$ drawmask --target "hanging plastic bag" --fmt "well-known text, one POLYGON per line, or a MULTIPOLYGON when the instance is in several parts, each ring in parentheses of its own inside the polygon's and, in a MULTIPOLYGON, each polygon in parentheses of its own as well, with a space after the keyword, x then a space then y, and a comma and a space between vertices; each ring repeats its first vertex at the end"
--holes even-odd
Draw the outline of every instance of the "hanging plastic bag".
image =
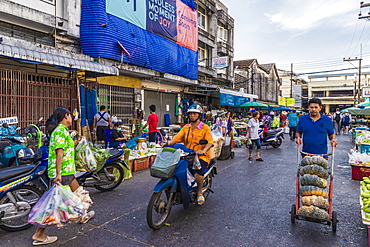
POLYGON ((97 167, 97 163, 94 156, 89 143, 85 137, 82 137, 75 149, 75 160, 76 168, 78 169, 82 169, 95 170, 97 167))
POLYGON ((92 203, 93 205, 93 203, 90 197, 89 193, 90 192, 86 190, 81 186, 79 186, 76 191, 72 192, 82 201, 84 208, 83 208, 86 212, 92 203))
POLYGON ((29 215, 28 220, 29 223, 44 227, 53 225, 62 226, 70 221, 74 221, 86 213, 84 206, 80 198, 79 198, 71 191, 69 186, 55 185, 45 193, 35 205, 32 209, 29 215))
POLYGON ((199 161, 198 155, 195 155, 195 156, 192 168, 194 170, 200 170, 201 168, 200 159, 199 161))

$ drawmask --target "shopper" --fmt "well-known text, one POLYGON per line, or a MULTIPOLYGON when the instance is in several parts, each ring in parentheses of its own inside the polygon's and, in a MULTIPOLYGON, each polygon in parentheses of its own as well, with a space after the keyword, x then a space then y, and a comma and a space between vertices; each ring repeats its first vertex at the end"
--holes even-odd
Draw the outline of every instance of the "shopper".
POLYGON ((296 128, 298 124, 299 119, 296 113, 296 110, 294 110, 290 113, 289 114, 287 120, 288 120, 288 124, 289 130, 290 140, 294 141, 295 140, 296 132, 296 128))
MULTIPOLYGON (((55 184, 60 183, 63 185, 69 185, 73 193, 80 186, 75 178, 75 162, 74 158, 75 154, 74 147, 74 143, 67 128, 72 125, 72 118, 69 110, 64 107, 57 107, 48 122, 51 123, 47 126, 47 130, 50 135, 48 163, 48 176, 55 184)), ((55 236, 47 236, 44 232, 45 228, 41 227, 37 227, 36 231, 32 237, 33 241, 33 245, 43 245, 53 243, 59 238, 55 236)), ((85 223, 95 215, 95 211, 91 211, 80 218, 80 223, 85 223)))
POLYGON ((335 113, 334 114, 333 121, 334 119, 334 128, 336 135, 340 135, 341 125, 341 113, 339 108, 337 108, 335 113))
POLYGON ((258 134, 259 125, 259 112, 253 112, 252 117, 248 122, 248 136, 252 143, 248 145, 249 151, 249 160, 251 161, 253 160, 252 155, 252 153, 254 145, 255 144, 257 149, 256 150, 256 161, 262 161, 264 160, 260 157, 260 153, 261 147, 260 138, 258 134))
POLYGON ((296 142, 298 146, 299 145, 303 144, 302 151, 311 154, 327 154, 328 151, 327 146, 327 139, 329 138, 332 146, 337 146, 337 142, 332 123, 331 119, 327 116, 320 113, 322 109, 322 103, 320 99, 316 98, 309 99, 309 114, 302 116, 298 122, 296 138, 297 138, 296 142))
POLYGON ((155 112, 156 111, 156 107, 155 105, 151 105, 149 106, 150 112, 150 116, 149 116, 147 121, 143 128, 144 130, 149 124, 149 142, 156 142, 156 135, 158 131, 157 129, 158 121, 159 117, 158 116, 155 112))
POLYGON ((103 104, 100 108, 100 112, 96 113, 94 117, 94 121, 93 126, 94 124, 94 130, 96 131, 97 141, 98 144, 103 144, 105 140, 104 131, 105 130, 110 128, 111 124, 111 119, 110 115, 106 112, 106 108, 103 104))
POLYGON ((341 120, 341 124, 343 128, 343 132, 344 134, 348 134, 350 124, 352 120, 351 116, 348 111, 349 110, 345 110, 344 114, 342 116, 341 120))

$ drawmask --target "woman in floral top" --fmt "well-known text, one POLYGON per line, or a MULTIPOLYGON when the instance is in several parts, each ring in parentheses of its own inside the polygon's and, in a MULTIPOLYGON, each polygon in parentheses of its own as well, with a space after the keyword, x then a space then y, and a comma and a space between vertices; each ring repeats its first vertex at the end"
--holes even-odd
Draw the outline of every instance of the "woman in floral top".
MULTIPOLYGON (((80 186, 75 178, 74 143, 71 137, 68 129, 72 124, 72 118, 69 110, 64 107, 57 107, 49 120, 49 124, 47 128, 48 133, 51 133, 50 138, 49 146, 48 169, 48 175, 50 179, 54 181, 54 183, 60 183, 63 185, 69 185, 72 191, 74 191, 80 186)), ((46 228, 38 227, 32 238, 34 240, 32 245, 41 245, 53 243, 59 239, 55 236, 47 236, 44 232, 46 228)), ((95 215, 94 211, 90 211, 89 213, 81 217, 80 223, 85 223, 95 215)))

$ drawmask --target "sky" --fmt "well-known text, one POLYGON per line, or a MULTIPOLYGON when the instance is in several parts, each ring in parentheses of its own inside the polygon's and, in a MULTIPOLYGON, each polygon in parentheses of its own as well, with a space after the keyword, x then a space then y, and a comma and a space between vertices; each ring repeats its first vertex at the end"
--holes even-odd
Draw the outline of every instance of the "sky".
MULTIPOLYGON (((360 58, 362 48, 363 68, 370 64, 370 22, 364 19, 357 19, 361 10, 363 16, 368 15, 370 7, 360 9, 360 0, 229 0, 221 0, 228 8, 229 15, 234 18, 234 60, 240 60, 256 58, 260 64, 275 63, 278 69, 290 70, 291 63, 293 63, 293 72, 298 73, 304 73, 333 70, 347 68, 358 68, 358 61, 344 63, 343 58, 360 58)), ((370 0, 364 2, 370 3, 370 0)), ((347 72, 343 71, 335 73, 347 72)))

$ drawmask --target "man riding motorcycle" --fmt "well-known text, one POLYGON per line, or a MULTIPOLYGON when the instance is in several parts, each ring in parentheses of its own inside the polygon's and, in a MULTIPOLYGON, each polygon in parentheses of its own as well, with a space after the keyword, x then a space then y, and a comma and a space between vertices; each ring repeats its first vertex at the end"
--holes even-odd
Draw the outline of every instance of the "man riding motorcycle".
POLYGON ((163 145, 173 145, 177 143, 183 143, 186 147, 195 151, 199 156, 199 160, 201 165, 201 169, 197 170, 191 170, 192 174, 194 174, 196 182, 198 187, 197 196, 198 205, 202 205, 205 200, 203 196, 202 191, 204 176, 204 172, 209 164, 210 160, 210 154, 209 150, 213 145, 213 140, 211 130, 209 126, 203 123, 200 119, 202 111, 202 106, 195 104, 189 107, 188 112, 190 123, 184 126, 178 134, 174 138, 163 145), (209 143, 205 145, 198 145, 201 139, 206 139, 209 143))

